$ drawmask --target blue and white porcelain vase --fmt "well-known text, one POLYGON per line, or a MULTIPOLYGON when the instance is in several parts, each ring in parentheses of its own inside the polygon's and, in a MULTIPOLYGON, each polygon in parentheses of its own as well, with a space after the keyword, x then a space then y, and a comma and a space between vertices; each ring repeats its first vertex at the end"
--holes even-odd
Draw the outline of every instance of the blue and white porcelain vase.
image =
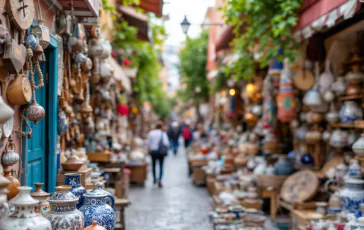
POLYGON ((77 205, 77 209, 78 209, 82 206, 83 202, 83 194, 86 193, 86 189, 80 184, 81 174, 65 174, 64 177, 64 184, 72 187, 70 191, 72 193, 79 198, 78 204, 77 205))
POLYGON ((351 162, 351 165, 349 167, 349 177, 351 178, 358 179, 362 179, 362 174, 361 167, 358 162, 358 161, 353 159, 351 162))
POLYGON ((353 124, 355 120, 359 120, 363 118, 363 111, 355 101, 345 101, 344 106, 341 108, 340 113, 340 119, 343 124, 353 124))
POLYGON ((278 175, 290 175, 293 171, 294 169, 292 164, 287 157, 286 157, 280 156, 282 157, 279 157, 278 161, 275 165, 275 174, 278 175))
POLYGON ((18 187, 19 192, 18 196, 9 202, 9 203, 15 207, 15 212, 11 215, 1 221, 0 222, 0 230, 32 230, 34 229, 39 230, 52 230, 52 227, 50 221, 38 213, 34 212, 34 206, 39 202, 30 196, 30 192, 32 189, 32 187, 20 186, 22 187, 18 187))
POLYGON ((85 221, 84 226, 91 226, 93 221, 97 221, 99 225, 104 227, 108 230, 113 230, 115 226, 116 220, 115 211, 111 206, 106 203, 108 196, 103 190, 99 188, 95 188, 95 189, 87 191, 84 195, 84 201, 82 206, 79 210, 82 212, 85 217, 85 221))
POLYGON ((360 216, 361 214, 360 204, 364 202, 364 180, 355 179, 351 178, 349 178, 345 180, 345 188, 340 191, 340 196, 342 200, 342 210, 360 216))
POLYGON ((77 203, 78 199, 75 195, 70 192, 71 186, 56 186, 56 192, 47 200, 50 204, 51 210, 44 216, 51 222, 52 226, 52 230, 84 230, 84 217, 82 213, 78 210, 76 208, 77 203))

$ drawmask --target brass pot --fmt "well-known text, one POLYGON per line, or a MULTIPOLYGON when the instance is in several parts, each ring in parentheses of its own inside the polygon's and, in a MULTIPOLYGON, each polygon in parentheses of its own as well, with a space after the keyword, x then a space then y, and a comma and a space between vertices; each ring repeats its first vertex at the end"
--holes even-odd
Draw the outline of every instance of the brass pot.
POLYGON ((26 76, 25 74, 17 74, 15 78, 9 84, 7 88, 7 98, 9 102, 13 105, 23 105, 27 104, 31 101, 32 95, 31 85, 29 80, 26 76))

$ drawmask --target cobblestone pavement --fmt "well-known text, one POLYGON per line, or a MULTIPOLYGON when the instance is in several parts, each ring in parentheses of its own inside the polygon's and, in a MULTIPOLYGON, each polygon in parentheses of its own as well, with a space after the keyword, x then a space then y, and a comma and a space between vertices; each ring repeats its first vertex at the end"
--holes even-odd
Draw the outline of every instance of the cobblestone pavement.
POLYGON ((131 186, 129 193, 129 198, 131 205, 126 210, 126 230, 211 230, 212 227, 208 219, 208 212, 211 211, 211 199, 207 192, 206 188, 194 186, 191 179, 188 175, 187 161, 184 152, 180 151, 176 157, 171 154, 165 159, 164 175, 163 182, 164 187, 161 189, 154 185, 152 181, 151 166, 149 168, 148 178, 144 187, 139 187, 131 186))

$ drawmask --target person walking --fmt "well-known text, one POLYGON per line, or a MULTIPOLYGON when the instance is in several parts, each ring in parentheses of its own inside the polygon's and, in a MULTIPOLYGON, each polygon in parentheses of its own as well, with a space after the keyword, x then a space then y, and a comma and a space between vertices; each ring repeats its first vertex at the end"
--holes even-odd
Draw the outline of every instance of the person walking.
POLYGON ((167 157, 168 151, 169 142, 167 134, 162 130, 163 125, 160 121, 156 125, 155 129, 151 130, 148 134, 147 141, 149 153, 150 153, 152 160, 153 183, 158 185, 161 189, 163 187, 162 183, 163 171, 164 159, 166 155, 167 157), (157 161, 159 164, 159 176, 157 180, 156 171, 156 167, 157 161))
POLYGON ((192 140, 192 132, 190 126, 190 122, 187 120, 185 123, 184 127, 182 131, 182 133, 184 140, 184 144, 186 150, 189 146, 192 140))
POLYGON ((173 121, 171 125, 168 127, 168 131, 167 131, 169 139, 171 143, 171 147, 174 154, 175 155, 177 154, 179 145, 179 138, 181 134, 181 129, 180 125, 178 121, 173 121))

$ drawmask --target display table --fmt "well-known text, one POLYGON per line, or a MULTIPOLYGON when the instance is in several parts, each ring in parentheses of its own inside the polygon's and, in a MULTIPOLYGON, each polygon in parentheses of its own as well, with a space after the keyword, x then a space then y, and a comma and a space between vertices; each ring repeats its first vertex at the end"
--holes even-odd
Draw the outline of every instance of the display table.
POLYGON ((127 167, 130 171, 131 172, 130 177, 129 179, 131 183, 135 183, 139 185, 144 186, 145 181, 147 178, 147 168, 148 164, 146 163, 142 163, 128 162, 126 165, 126 169, 127 167))
POLYGON ((275 221, 276 216, 278 208, 279 194, 278 190, 274 188, 270 187, 266 188, 261 188, 260 191, 260 196, 263 198, 269 198, 270 200, 270 215, 273 222, 275 221))
POLYGON ((116 219, 115 230, 124 230, 126 229, 125 222, 125 215, 124 208, 131 204, 130 203, 128 200, 124 199, 117 199, 119 198, 115 199, 115 205, 116 219))

